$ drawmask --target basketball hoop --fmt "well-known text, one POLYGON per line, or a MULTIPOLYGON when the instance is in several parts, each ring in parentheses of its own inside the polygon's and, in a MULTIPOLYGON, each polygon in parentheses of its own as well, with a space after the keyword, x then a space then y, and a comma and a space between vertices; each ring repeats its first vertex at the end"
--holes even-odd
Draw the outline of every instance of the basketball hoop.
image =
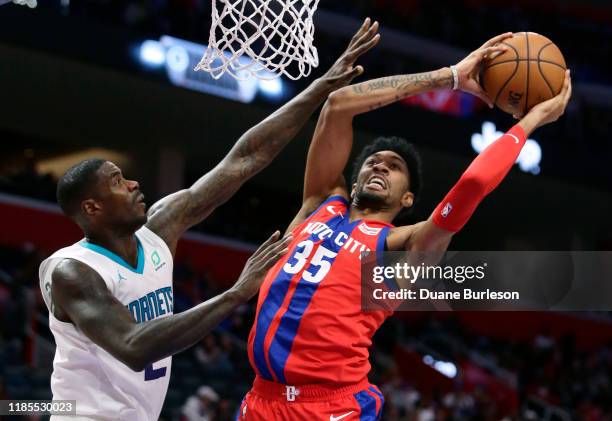
POLYGON ((313 67, 317 67, 319 63, 317 49, 313 46, 314 34, 313 16, 320 0, 212 0, 212 22, 208 47, 202 59, 194 69, 208 71, 216 80, 226 72, 233 77, 242 80, 252 76, 262 79, 274 79, 283 74, 294 80, 309 75, 313 67), (218 3, 223 5, 219 12, 218 3))
POLYGON ((0 5, 3 5, 11 2, 18 5, 26 5, 31 8, 35 8, 37 5, 37 0, 0 0, 0 5))

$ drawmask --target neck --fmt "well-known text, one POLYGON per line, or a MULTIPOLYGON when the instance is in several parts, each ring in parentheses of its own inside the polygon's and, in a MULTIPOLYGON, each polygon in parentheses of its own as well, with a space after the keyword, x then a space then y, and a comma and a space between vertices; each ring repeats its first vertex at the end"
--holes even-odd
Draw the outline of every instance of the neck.
POLYGON ((351 205, 350 220, 352 222, 358 219, 364 219, 364 218, 376 220, 391 224, 393 220, 397 214, 397 212, 391 209, 387 208, 381 208, 377 209, 366 207, 361 206, 354 200, 351 205))
POLYGON ((138 245, 136 237, 133 232, 127 233, 119 233, 109 230, 100 230, 102 231, 90 232, 86 232, 85 235, 87 242, 101 246, 111 251, 133 266, 137 266, 138 258, 138 245))

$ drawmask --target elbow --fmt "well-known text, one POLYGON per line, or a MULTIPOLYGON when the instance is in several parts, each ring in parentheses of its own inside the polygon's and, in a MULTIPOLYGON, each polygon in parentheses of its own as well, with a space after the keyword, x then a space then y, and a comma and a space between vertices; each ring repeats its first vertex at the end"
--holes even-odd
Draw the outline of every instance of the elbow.
POLYGON ((152 362, 148 356, 146 349, 138 344, 138 341, 133 337, 125 339, 123 348, 117 358, 129 368, 135 372, 139 372, 145 369, 146 366, 152 362))
POLYGON ((142 357, 142 353, 136 352, 132 350, 127 350, 124 354, 120 359, 130 369, 135 372, 139 372, 144 370, 149 363, 143 355, 142 357))
POLYGON ((459 187, 463 193, 473 198, 484 198, 488 193, 487 187, 487 183, 480 177, 476 174, 473 174, 467 171, 460 179, 459 187))
POLYGON ((350 114, 350 107, 348 107, 349 102, 347 94, 346 87, 340 89, 333 92, 329 95, 324 107, 324 113, 343 114, 350 114))
POLYGON ((131 370, 135 372, 139 372, 143 371, 146 367, 147 364, 144 363, 140 361, 134 361, 130 363, 126 363, 126 364, 131 370))

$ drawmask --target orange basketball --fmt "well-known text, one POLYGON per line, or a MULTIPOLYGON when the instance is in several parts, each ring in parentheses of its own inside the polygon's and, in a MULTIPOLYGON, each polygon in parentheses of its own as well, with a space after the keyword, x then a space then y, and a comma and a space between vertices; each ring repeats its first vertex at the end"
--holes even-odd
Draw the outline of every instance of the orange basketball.
POLYGON ((531 32, 520 32, 514 34, 513 38, 504 40, 502 44, 507 45, 509 49, 486 63, 482 75, 483 88, 498 107, 508 113, 515 115, 524 115, 531 107, 556 95, 561 91, 565 76, 566 64, 562 53, 554 43, 544 36, 531 32))

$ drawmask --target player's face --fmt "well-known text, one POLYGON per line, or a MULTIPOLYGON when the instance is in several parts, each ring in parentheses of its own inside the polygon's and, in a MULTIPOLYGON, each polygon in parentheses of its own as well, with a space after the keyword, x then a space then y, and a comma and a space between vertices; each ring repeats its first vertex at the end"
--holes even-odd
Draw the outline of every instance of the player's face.
POLYGON ((380 151, 369 156, 364 162, 357 177, 357 181, 353 188, 353 196, 357 201, 363 205, 378 208, 397 208, 399 213, 402 207, 409 207, 412 205, 413 195, 409 191, 409 171, 406 162, 396 153, 392 151, 380 151))
POLYGON ((136 230, 147 222, 146 211, 146 205, 144 201, 144 197, 139 188, 139 183, 136 181, 125 179, 120 169, 114 163, 107 162, 102 165, 98 171, 97 199, 100 209, 99 215, 103 224, 107 224, 118 227, 123 227, 127 230, 136 230))

